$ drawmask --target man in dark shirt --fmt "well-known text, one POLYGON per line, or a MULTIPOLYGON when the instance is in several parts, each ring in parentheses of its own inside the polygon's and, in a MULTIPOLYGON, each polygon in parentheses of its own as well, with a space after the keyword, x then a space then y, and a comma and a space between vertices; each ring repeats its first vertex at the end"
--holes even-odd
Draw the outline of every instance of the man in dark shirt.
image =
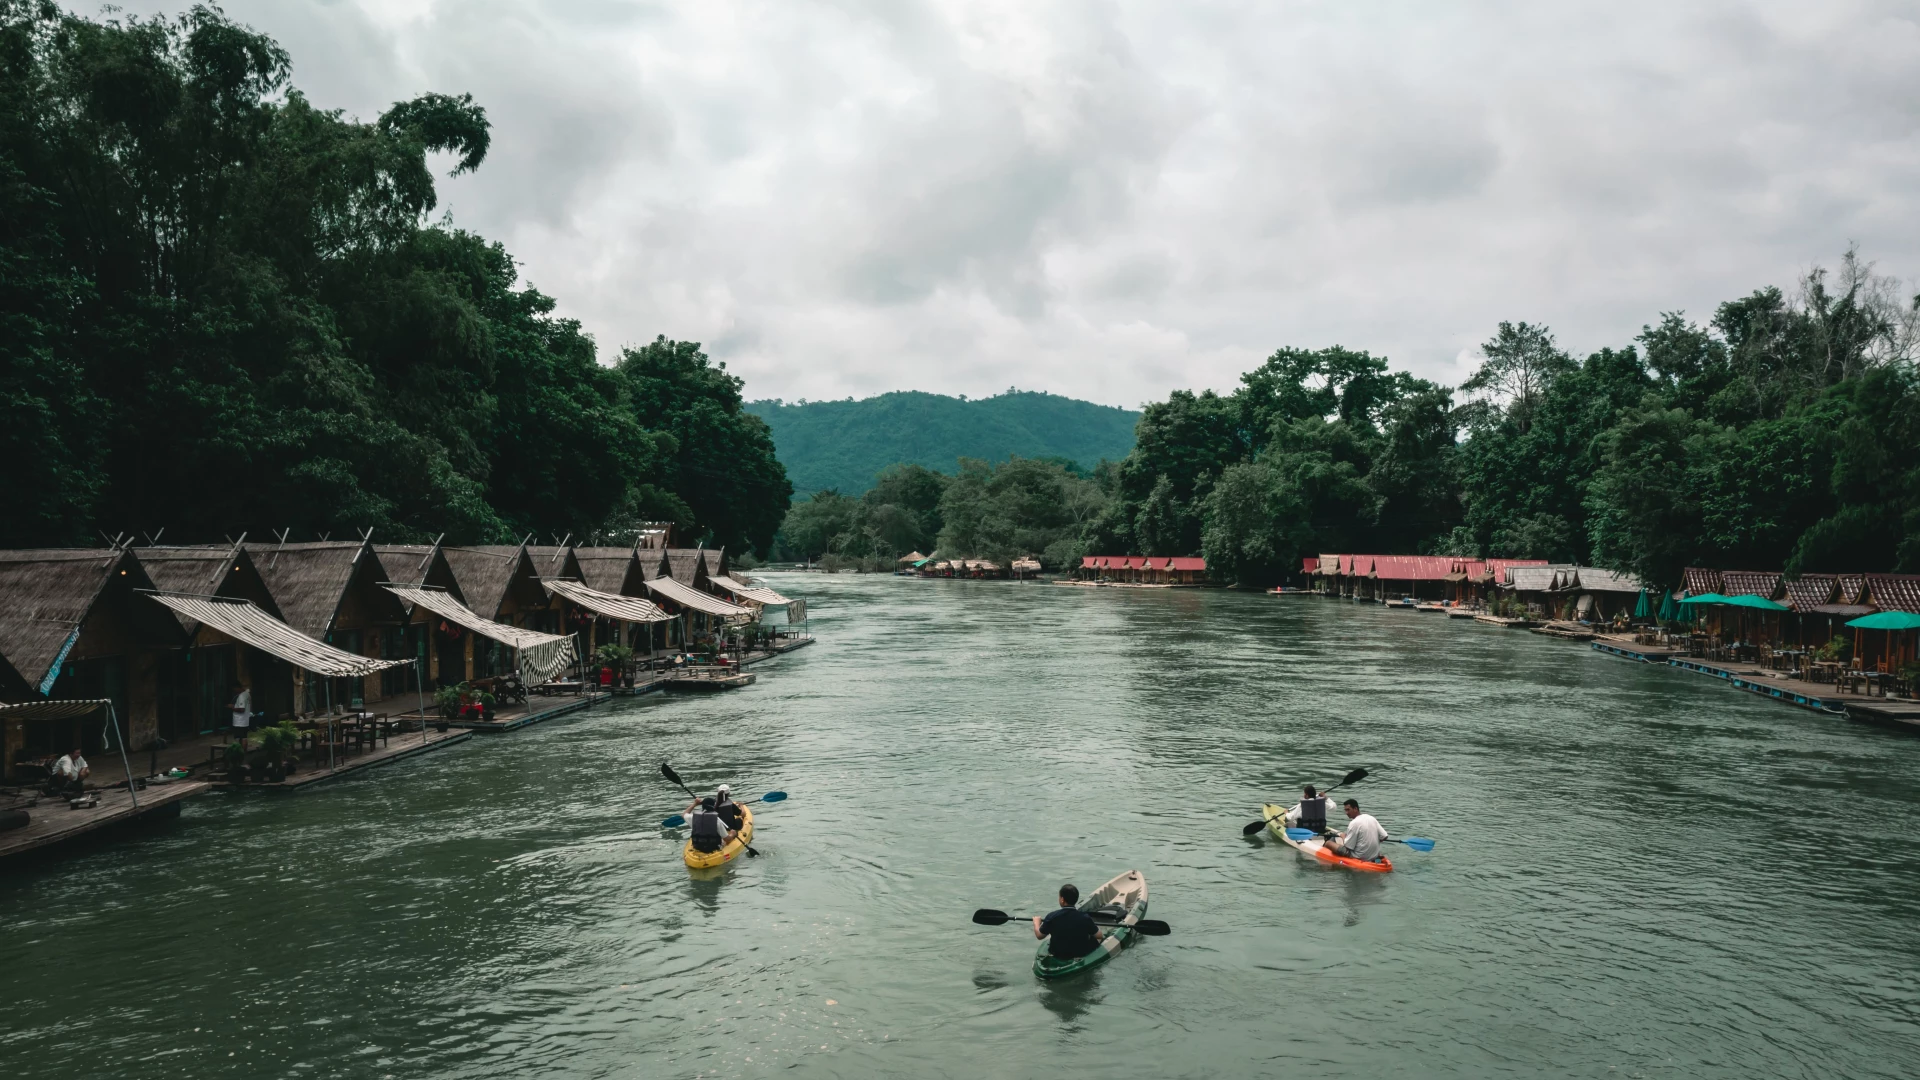
POLYGON ((1077 908, 1078 890, 1073 884, 1064 884, 1059 891, 1059 907, 1044 917, 1034 918, 1034 931, 1036 939, 1049 939, 1049 955, 1059 959, 1073 959, 1085 956, 1094 951, 1105 936, 1090 916, 1077 908))

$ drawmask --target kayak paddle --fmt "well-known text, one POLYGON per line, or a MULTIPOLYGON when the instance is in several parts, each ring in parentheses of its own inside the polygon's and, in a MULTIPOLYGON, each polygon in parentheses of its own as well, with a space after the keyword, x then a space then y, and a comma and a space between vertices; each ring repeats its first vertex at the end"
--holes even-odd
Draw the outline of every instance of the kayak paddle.
MULTIPOLYGON (((757 798, 740 801, 739 805, 746 805, 758 803, 776 803, 784 800, 789 797, 786 792, 774 791, 757 798)), ((677 828, 686 824, 686 818, 682 815, 676 814, 662 821, 662 828, 677 828)))
MULTIPOLYGON (((1322 797, 1339 788, 1350 784, 1357 783, 1368 777, 1369 773, 1363 768, 1354 770, 1345 776, 1341 782, 1317 793, 1322 797)), ((1268 822, 1263 820, 1258 822, 1252 822, 1243 828, 1243 835, 1251 836, 1265 828, 1268 822)))
MULTIPOLYGON (((1096 924, 1109 927, 1127 927, 1145 936, 1168 936, 1171 929, 1165 921, 1144 919, 1130 925, 1093 916, 1096 924)), ((982 925, 1001 925, 1011 922, 1029 922, 1033 917, 1027 916, 1014 916, 996 909, 978 909, 971 918, 974 923, 982 925)))
MULTIPOLYGON (((1418 851, 1429 852, 1433 850, 1436 842, 1431 839, 1413 837, 1404 839, 1388 838, 1382 838, 1386 842, 1402 843, 1418 851)), ((1295 828, 1289 828, 1285 830, 1288 837, 1296 842, 1304 842, 1319 835, 1310 830, 1295 828)))
MULTIPOLYGON (((679 787, 697 802, 701 798, 694 794, 682 781, 678 774, 666 762, 662 762, 660 767, 663 775, 667 780, 679 787)), ((742 838, 741 843, 750 857, 758 857, 759 853, 742 838)))

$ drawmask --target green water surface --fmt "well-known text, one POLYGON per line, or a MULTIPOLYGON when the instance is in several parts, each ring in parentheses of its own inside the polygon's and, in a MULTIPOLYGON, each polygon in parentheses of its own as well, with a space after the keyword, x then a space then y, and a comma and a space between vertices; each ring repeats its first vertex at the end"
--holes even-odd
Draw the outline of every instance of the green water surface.
POLYGON ((0 1075, 28 1077, 1239 1077, 1244 1076, 1913 1077, 1920 1066, 1920 740, 1763 701, 1697 675, 1608 658, 1580 645, 1424 614, 1300 597, 774 574, 776 587, 809 600, 819 644, 764 666, 757 686, 712 698, 631 700, 503 736, 488 736, 294 797, 214 794, 191 801, 178 821, 0 874, 0 1075), (1130 867, 1148 876, 1152 915, 1173 925, 1082 980, 1044 985, 1031 976, 1031 933, 969 924, 976 906, 1038 914, 1063 880, 1089 888, 1130 867), (1393 832, 1439 839, 1431 855, 1393 848, 1396 873, 1365 876, 1312 864, 1281 844, 1240 835, 1260 802, 1361 765, 1375 776, 1352 790, 1393 832), (664 758, 693 782, 792 793, 760 818, 760 857, 706 878, 691 876, 657 822, 686 801, 656 774, 664 758))

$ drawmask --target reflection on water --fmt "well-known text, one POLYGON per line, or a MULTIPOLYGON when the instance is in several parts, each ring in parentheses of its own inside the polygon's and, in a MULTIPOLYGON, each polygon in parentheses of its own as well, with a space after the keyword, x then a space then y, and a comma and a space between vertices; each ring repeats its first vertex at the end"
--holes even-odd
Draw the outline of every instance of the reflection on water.
POLYGON ((1920 1074, 1920 848, 1920 741, 1777 706, 1688 674, 1617 661, 1563 642, 1404 612, 1298 598, 796 574, 780 590, 808 598, 822 643, 773 663, 752 688, 700 700, 628 699, 498 738, 471 741, 295 798, 202 797, 169 826, 0 879, 0 1072, 31 1077, 713 1077, 1243 1076, 1310 1069, 1318 1076, 1907 1076, 1920 1074), (1067 881, 1102 881, 1126 866, 1143 869, 1171 937, 1144 939, 1084 977, 1046 984, 1033 977, 1031 933, 968 921, 981 905, 1020 911, 1067 881), (1351 791, 1393 832, 1436 837, 1434 853, 1395 852, 1393 874, 1352 874, 1240 829, 1270 802, 1361 767, 1374 774, 1351 791), (680 860, 683 832, 655 827, 687 802, 657 771, 667 759, 696 787, 792 793, 755 816, 757 857, 693 873, 680 860), (1305 986, 1316 1016, 1380 1015, 1365 1041, 1301 1036, 1292 1018, 1305 986), (1685 835, 1685 852, 1650 857, 1650 835, 1685 835))

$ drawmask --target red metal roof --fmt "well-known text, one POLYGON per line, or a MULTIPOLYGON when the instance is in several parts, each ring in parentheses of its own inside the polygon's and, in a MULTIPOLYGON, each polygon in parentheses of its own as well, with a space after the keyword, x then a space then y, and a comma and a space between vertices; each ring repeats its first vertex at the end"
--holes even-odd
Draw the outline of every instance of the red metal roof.
POLYGON ((1737 571, 1729 570, 1721 572, 1721 594, 1729 596, 1752 595, 1770 599, 1775 596, 1782 577, 1780 572, 1737 571))
POLYGON ((1097 565, 1097 556, 1083 556, 1082 563, 1082 568, 1095 568, 1097 565))
POLYGON ((1310 575, 1316 573, 1319 567, 1320 561, 1317 557, 1306 557, 1303 559, 1302 572, 1310 575))
POLYGON ((1792 609, 1802 612, 1831 603, 1838 584, 1837 579, 1830 575, 1804 575, 1797 580, 1784 582, 1785 600, 1792 609))
POLYGON ((1402 556, 1383 555, 1369 557, 1374 561, 1373 573, 1376 578, 1384 580, 1412 581, 1417 580, 1441 580, 1454 571, 1455 560, 1448 556, 1402 556))
POLYGON ((1913 613, 1920 613, 1920 575, 1887 575, 1871 574, 1866 576, 1867 602, 1882 609, 1913 613))
POLYGON ((1699 595, 1711 593, 1719 593, 1721 589, 1721 572, 1715 569, 1688 567, 1683 569, 1683 579, 1684 591, 1690 595, 1699 595))
POLYGON ((1206 565, 1204 558, 1198 557, 1174 557, 1169 560, 1170 564, 1169 569, 1177 571, 1205 571, 1206 565))

